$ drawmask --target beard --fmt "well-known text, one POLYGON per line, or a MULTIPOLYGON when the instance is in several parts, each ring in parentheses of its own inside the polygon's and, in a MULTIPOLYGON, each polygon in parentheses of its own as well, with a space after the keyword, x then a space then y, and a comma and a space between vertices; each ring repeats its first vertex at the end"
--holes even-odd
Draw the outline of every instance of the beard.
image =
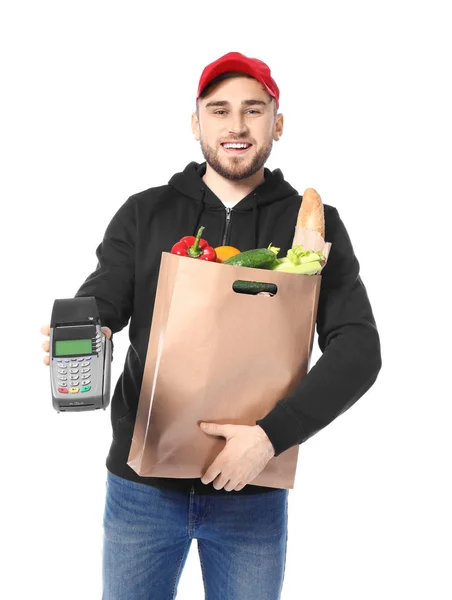
POLYGON ((227 179, 233 181, 237 181, 251 177, 263 167, 271 154, 273 141, 271 138, 269 143, 256 152, 254 144, 250 152, 253 152, 251 160, 247 155, 237 156, 223 154, 223 148, 216 150, 210 146, 205 145, 201 136, 200 143, 202 153, 206 161, 215 172, 227 179), (219 157, 222 152, 223 156, 219 157))

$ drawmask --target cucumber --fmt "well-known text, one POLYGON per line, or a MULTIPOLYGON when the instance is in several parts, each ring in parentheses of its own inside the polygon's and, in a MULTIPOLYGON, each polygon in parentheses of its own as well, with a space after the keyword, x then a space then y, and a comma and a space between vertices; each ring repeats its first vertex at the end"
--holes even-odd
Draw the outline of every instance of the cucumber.
POLYGON ((275 284, 264 282, 258 282, 250 281, 238 280, 233 283, 233 291, 239 293, 256 294, 260 292, 267 292, 271 294, 276 294, 277 288, 275 284))
POLYGON ((276 259, 275 251, 265 248, 260 248, 258 249, 253 249, 245 251, 231 257, 223 262, 222 264, 227 264, 235 266, 239 266, 255 268, 261 268, 266 269, 271 267, 274 263, 276 259))

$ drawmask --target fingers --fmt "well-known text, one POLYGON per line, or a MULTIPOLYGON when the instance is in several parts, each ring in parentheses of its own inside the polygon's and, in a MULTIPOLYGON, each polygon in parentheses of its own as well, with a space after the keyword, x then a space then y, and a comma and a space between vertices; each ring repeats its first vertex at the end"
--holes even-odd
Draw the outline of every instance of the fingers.
MULTIPOLYGON (((50 336, 50 324, 46 324, 42 326, 41 325, 40 332, 44 335, 50 336)), ((49 353, 50 347, 50 342, 48 341, 44 341, 41 346, 42 348, 45 352, 49 353)), ((49 366, 50 362, 50 358, 48 353, 46 356, 44 356, 43 361, 45 365, 49 366)))

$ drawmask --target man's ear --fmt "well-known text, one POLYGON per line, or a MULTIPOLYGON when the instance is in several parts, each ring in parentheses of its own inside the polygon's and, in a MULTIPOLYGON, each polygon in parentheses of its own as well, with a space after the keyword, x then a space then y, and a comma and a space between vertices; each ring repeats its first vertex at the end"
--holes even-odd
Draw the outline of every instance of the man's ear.
POLYGON ((199 123, 198 118, 196 113, 195 111, 192 115, 191 123, 193 135, 195 140, 198 141, 200 140, 199 123))
POLYGON ((278 114, 277 117, 275 125, 274 134, 273 139, 278 142, 283 133, 284 119, 284 118, 282 114, 278 114))

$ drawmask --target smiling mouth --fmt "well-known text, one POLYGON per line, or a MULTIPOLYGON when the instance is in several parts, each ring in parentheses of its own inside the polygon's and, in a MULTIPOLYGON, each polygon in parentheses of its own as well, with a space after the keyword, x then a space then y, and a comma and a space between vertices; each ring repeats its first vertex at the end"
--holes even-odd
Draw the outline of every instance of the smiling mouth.
POLYGON ((223 144, 221 144, 222 147, 225 152, 229 154, 235 154, 237 155, 244 154, 248 151, 254 146, 250 145, 246 148, 225 148, 223 144))

